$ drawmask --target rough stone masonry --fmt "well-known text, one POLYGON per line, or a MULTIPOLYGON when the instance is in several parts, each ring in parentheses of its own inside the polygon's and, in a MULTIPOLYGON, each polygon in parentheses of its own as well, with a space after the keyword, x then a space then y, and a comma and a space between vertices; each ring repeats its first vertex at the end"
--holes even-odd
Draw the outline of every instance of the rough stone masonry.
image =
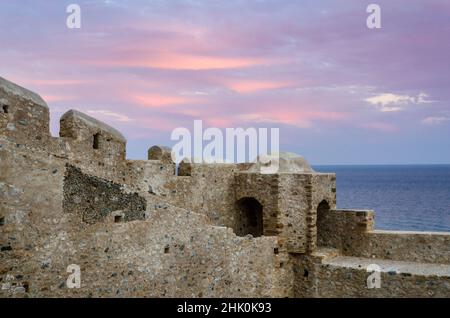
POLYGON ((374 211, 336 210, 336 178, 334 174, 315 173, 303 158, 294 154, 281 154, 279 171, 275 174, 260 174, 257 164, 201 164, 181 162, 178 174, 167 147, 157 146, 150 147, 148 160, 126 160, 126 139, 115 129, 74 109, 63 115, 60 122, 60 137, 52 137, 49 131, 49 108, 40 96, 0 77, 0 297, 335 297, 450 297, 450 233, 383 231, 374 230, 374 211), (73 263, 80 267, 81 288, 68 288, 66 281, 69 275, 67 269, 73 263), (372 288, 368 281, 374 273, 380 284, 372 288), (367 271, 375 265, 377 272, 367 271))

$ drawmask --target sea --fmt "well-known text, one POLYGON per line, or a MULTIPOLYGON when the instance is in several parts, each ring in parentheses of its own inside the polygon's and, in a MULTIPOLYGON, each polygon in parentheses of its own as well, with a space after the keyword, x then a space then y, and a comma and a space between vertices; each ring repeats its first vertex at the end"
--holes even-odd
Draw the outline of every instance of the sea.
POLYGON ((375 210, 375 228, 382 230, 433 231, 445 231, 450 232, 450 165, 345 165, 325 166, 313 166, 316 172, 336 172, 337 194, 337 208, 342 209, 348 208, 355 209, 370 209, 375 210))

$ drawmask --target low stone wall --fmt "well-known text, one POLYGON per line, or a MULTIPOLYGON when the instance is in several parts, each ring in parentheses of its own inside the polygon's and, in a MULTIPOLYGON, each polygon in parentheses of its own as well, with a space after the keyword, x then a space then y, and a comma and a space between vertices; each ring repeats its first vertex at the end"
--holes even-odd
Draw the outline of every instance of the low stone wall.
POLYGON ((386 298, 399 297, 449 297, 450 283, 450 266, 435 265, 390 261, 375 259, 364 259, 353 257, 335 257, 323 260, 307 255, 300 257, 297 264, 294 268, 295 280, 294 288, 296 297, 371 297, 381 297, 386 298), (374 285, 368 288, 368 279, 375 274, 380 285, 374 285), (369 269, 375 264, 381 270, 378 274, 369 269))
POLYGON ((63 189, 64 193, 63 209, 65 213, 73 213, 79 215, 84 222, 89 223, 93 223, 101 221, 112 212, 120 210, 123 213, 124 221, 136 220, 145 218, 145 211, 147 207, 147 203, 145 199, 141 197, 136 193, 126 193, 121 185, 110 181, 83 173, 80 169, 68 164, 66 170, 63 189))
MULTIPOLYGON (((15 143, 0 138, 0 166, 2 173, 0 184, 0 276, 2 287, 0 297, 206 297, 291 297, 292 283, 291 271, 285 255, 277 252, 277 237, 264 237, 256 238, 236 236, 230 228, 213 226, 207 216, 165 204, 146 211, 145 219, 118 223, 108 217, 92 224, 81 222, 78 213, 68 213, 63 209, 64 193, 64 182, 67 160, 36 149, 32 151, 25 146, 17 147, 15 143), (79 265, 81 270, 81 289, 67 289, 66 282, 68 276, 67 267, 71 264, 79 265)), ((82 179, 80 192, 90 196, 101 195, 103 187, 114 183, 72 169, 82 179), (95 185, 96 189, 92 191, 90 187, 95 185)), ((80 207, 89 198, 83 198, 80 207)))
POLYGON ((360 257, 389 259, 392 260, 431 263, 450 264, 450 233, 432 232, 390 231, 386 231, 374 230, 374 212, 361 210, 331 210, 322 212, 318 225, 319 241, 319 246, 326 247, 337 248, 344 255, 360 257))
POLYGON ((383 231, 375 230, 364 235, 361 240, 353 242, 350 247, 346 252, 347 255, 351 255, 365 257, 373 257, 393 260, 417 262, 445 264, 450 264, 450 233, 428 232, 387 231, 383 231))
POLYGON ((352 248, 353 244, 364 239, 364 237, 369 231, 373 230, 374 218, 374 212, 365 210, 332 210, 328 208, 323 210, 319 209, 317 217, 317 223, 318 247, 326 247, 337 248, 345 254, 350 253, 352 248))
POLYGON ((0 130, 3 136, 13 137, 18 144, 24 143, 38 147, 41 147, 45 145, 50 136, 49 129, 49 110, 47 105, 43 99, 38 95, 26 89, 4 79, 0 77, 0 130))

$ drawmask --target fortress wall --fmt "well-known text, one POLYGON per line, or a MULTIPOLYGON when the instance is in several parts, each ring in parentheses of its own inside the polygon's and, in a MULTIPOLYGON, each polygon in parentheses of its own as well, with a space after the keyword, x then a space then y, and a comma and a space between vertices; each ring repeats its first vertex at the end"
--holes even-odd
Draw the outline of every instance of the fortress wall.
MULTIPOLYGON (((161 154, 149 154, 150 160, 127 160, 124 183, 133 188, 148 201, 148 209, 153 209, 155 205, 168 204, 192 210, 206 215, 214 225, 231 227, 235 227, 236 202, 234 190, 235 178, 235 173, 248 167, 244 164, 200 164, 190 163, 180 164, 179 171, 185 171, 175 175, 175 166, 170 157, 169 150, 165 149, 161 154)), ((153 150, 165 148, 158 146, 153 146, 153 150)))
POLYGON ((109 219, 94 224, 70 223, 60 220, 71 215, 57 211, 51 219, 34 219, 27 224, 22 223, 24 232, 29 233, 36 229, 32 238, 18 237, 17 233, 20 226, 11 224, 9 215, 5 226, 12 230, 4 232, 4 236, 14 233, 18 241, 26 246, 22 249, 17 244, 12 245, 13 251, 1 251, 1 277, 5 283, 7 274, 14 277, 13 282, 18 286, 25 282, 26 289, 0 289, 0 297, 21 297, 26 295, 36 297, 283 297, 291 295, 290 271, 283 267, 283 256, 273 252, 277 244, 275 237, 241 238, 234 235, 231 229, 211 226, 206 216, 170 207, 151 212, 146 220, 117 223, 109 219), (81 289, 67 289, 65 282, 69 274, 66 270, 69 264, 78 264, 81 269, 81 289), (51 222, 52 228, 45 227, 45 222, 51 222), (56 218, 60 223, 53 223, 56 218))
POLYGON ((145 194, 143 193, 162 196, 166 196, 168 194, 164 191, 163 187, 166 182, 174 177, 175 171, 175 166, 172 164, 168 164, 159 160, 126 160, 123 171, 123 175, 119 181, 120 182, 128 186, 136 188, 140 193, 145 194))
MULTIPOLYGON (((66 229, 78 221, 70 215, 62 213, 64 166, 64 160, 37 148, 32 151, 24 145, 17 147, 16 143, 0 137, 0 176, 0 276, 3 284, 7 284, 7 275, 12 275, 17 288, 25 293, 25 287, 30 288, 43 268, 51 265, 51 256, 58 243, 58 238, 64 238, 66 229)), ((15 295, 13 290, 0 290, 0 297, 15 295)))
MULTIPOLYGON (((137 161, 110 161, 111 166, 99 168, 88 153, 86 161, 76 152, 78 139, 73 135, 50 139, 41 148, 29 143, 18 145, 2 134, 0 141, 1 201, 0 222, 1 230, 0 275, 3 281, 13 285, 0 291, 0 297, 16 297, 95 296, 106 297, 129 296, 174 296, 247 297, 292 296, 292 279, 286 256, 276 252, 277 237, 251 239, 236 237, 231 229, 211 226, 212 216, 219 215, 219 222, 225 223, 232 213, 208 213, 207 208, 215 206, 223 199, 223 194, 234 181, 232 166, 199 166, 192 177, 174 176, 173 165, 159 160, 137 161), (71 178, 71 184, 84 187, 87 196, 108 195, 113 192, 103 188, 113 182, 123 183, 120 191, 136 191, 155 201, 147 202, 146 220, 115 223, 109 213, 93 224, 81 221, 78 213, 63 210, 65 177, 67 173, 67 163, 75 164, 82 178, 71 178), (69 274, 66 270, 69 264, 81 265, 82 289, 69 289, 64 284, 69 274), (202 215, 175 208, 166 202, 177 201, 182 206, 198 206, 202 215), (191 199, 190 194, 209 193, 208 197, 191 199), (171 192, 171 181, 182 191, 171 192), (212 179, 222 187, 211 188, 212 179), (163 202, 149 209, 153 202, 163 202), (229 180, 229 184, 222 185, 223 180, 229 180)), ((224 210, 235 201, 230 199, 220 208, 224 210)))
POLYGON ((244 166, 233 164, 189 164, 188 169, 190 175, 185 175, 171 176, 162 187, 168 203, 181 207, 197 211, 199 213, 203 213, 208 216, 212 223, 216 225, 234 228, 236 220, 235 217, 235 194, 233 189, 235 181, 234 174, 242 169, 244 166))
POLYGON ((261 297, 275 295, 284 296, 286 291, 280 289, 279 270, 274 266, 278 263, 277 256, 273 252, 276 243, 274 238, 249 239, 236 237, 229 229, 209 226, 203 216, 170 207, 154 213, 145 221, 136 221, 119 224, 110 224, 100 223, 95 225, 75 241, 77 245, 77 252, 66 261, 82 265, 84 287, 78 290, 61 289, 56 291, 59 295, 93 296, 173 297, 261 297), (89 250, 94 247, 99 252, 93 253, 89 250), (87 260, 82 259, 85 254, 90 255, 87 260))
MULTIPOLYGON (((236 200, 233 189, 235 180, 233 175, 242 168, 240 165, 232 164, 194 164, 192 167, 192 177, 180 177, 184 180, 191 178, 197 179, 194 183, 190 190, 191 199, 197 197, 198 210, 206 214, 213 224, 228 227, 234 229, 236 224, 235 211, 236 209, 235 204, 236 200)), ((189 202, 189 196, 185 199, 189 202)))
POLYGON ((380 296, 448 296, 450 274, 448 270, 450 262, 450 233, 420 233, 373 230, 373 211, 336 210, 336 180, 334 174, 319 174, 308 170, 304 159, 289 155, 285 159, 286 173, 268 175, 247 171, 249 164, 181 164, 178 176, 167 148, 157 146, 149 149, 149 160, 125 160, 126 140, 118 131, 84 114, 71 110, 61 118, 61 138, 51 137, 48 131, 48 108, 39 96, 0 78, 0 276, 3 284, 12 282, 8 289, 0 289, 0 297, 45 296, 158 296, 193 297, 380 296), (233 233, 242 221, 236 201, 247 197, 255 199, 263 206, 264 237, 238 237, 233 233), (384 264, 382 278, 390 285, 384 290, 368 291, 363 282, 367 275, 364 267, 369 260, 384 264), (69 290, 65 284, 68 264, 79 264, 82 271, 82 288, 69 290), (392 266, 399 266, 399 273, 392 274, 392 266), (408 264, 396 264, 405 260, 408 264))
MULTIPOLYGON (((237 237, 231 229, 211 226, 209 218, 205 215, 194 213, 168 205, 147 212, 146 220, 126 221, 114 224, 114 219, 107 216, 99 222, 91 224, 81 221, 78 214, 63 210, 63 192, 67 161, 43 150, 32 150, 24 145, 18 148, 15 143, 2 138, 0 151, 1 191, 1 230, 0 275, 3 283, 10 279, 15 287, 0 290, 0 297, 22 297, 26 295, 36 297, 96 297, 138 296, 173 297, 247 297, 292 296, 291 289, 292 280, 286 256, 276 252, 277 237, 263 237, 255 239, 237 237), (81 268, 82 289, 67 289, 65 282, 69 274, 66 270, 69 264, 78 264, 81 268)), ((129 165, 151 168, 147 172, 160 167, 156 161, 145 162, 137 161, 129 165)))
POLYGON ((30 152, 43 150, 57 157, 68 160, 93 174, 97 174, 117 181, 124 171, 126 140, 117 130, 95 119, 76 111, 68 111, 61 119, 60 138, 51 137, 49 130, 49 109, 44 100, 38 95, 0 77, 0 131, 3 137, 15 143, 19 146, 24 145, 29 148, 30 152))

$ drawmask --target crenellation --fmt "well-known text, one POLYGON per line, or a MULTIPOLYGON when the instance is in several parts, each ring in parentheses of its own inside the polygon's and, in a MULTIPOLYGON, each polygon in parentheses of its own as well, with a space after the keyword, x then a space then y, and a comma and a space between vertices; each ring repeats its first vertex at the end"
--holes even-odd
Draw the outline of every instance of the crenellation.
POLYGON ((4 135, 14 139, 18 144, 25 143, 38 147, 45 144, 50 137, 49 124, 49 110, 47 105, 40 96, 30 91, 0 77, 0 129, 4 135))
POLYGON ((148 160, 159 160, 168 163, 174 164, 172 158, 171 149, 168 147, 155 145, 155 146, 150 147, 148 151, 148 160))
POLYGON ((120 132, 109 126, 89 116, 74 110, 70 110, 63 115, 60 120, 60 137, 66 138, 68 144, 70 149, 70 156, 75 159, 83 158, 84 161, 87 157, 101 165, 107 165, 111 166, 123 164, 126 156, 126 140, 120 132))
POLYGON ((126 139, 115 129, 83 113, 71 109, 61 117, 60 137, 49 136, 49 108, 38 95, 0 78, 0 278, 22 276, 20 289, 0 288, 0 297, 334 297, 338 296, 365 297, 450 296, 450 233, 379 231, 374 229, 374 212, 370 210, 338 210, 336 203, 336 174, 316 173, 303 157, 290 153, 283 153, 265 158, 263 162, 239 164, 201 164, 185 159, 176 167, 168 147, 154 146, 148 149, 148 160, 126 160, 126 139), (367 266, 378 263, 381 269, 384 289, 367 289, 367 266), (82 274, 82 288, 70 289, 64 284, 69 264, 79 264, 82 274), (267 162, 277 165, 278 170, 267 173, 267 162))

